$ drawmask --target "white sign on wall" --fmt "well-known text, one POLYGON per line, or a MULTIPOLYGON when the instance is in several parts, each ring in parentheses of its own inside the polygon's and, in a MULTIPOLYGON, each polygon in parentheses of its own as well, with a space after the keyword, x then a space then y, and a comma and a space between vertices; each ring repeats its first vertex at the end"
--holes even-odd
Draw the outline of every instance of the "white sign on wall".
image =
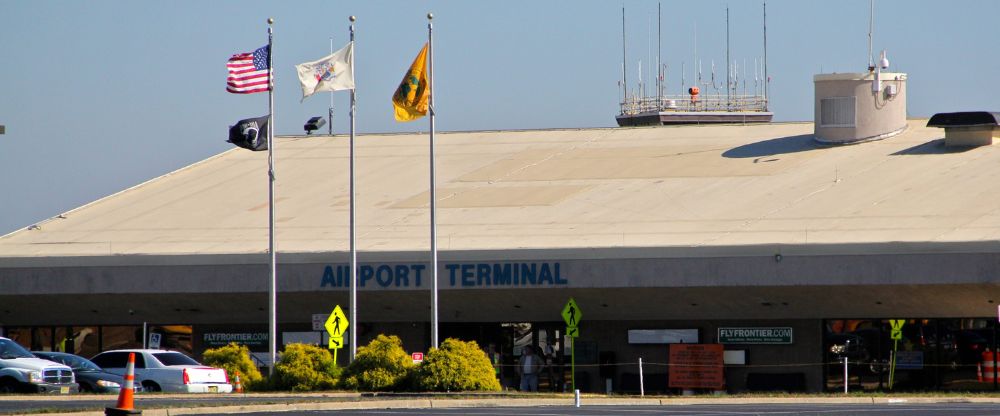
POLYGON ((699 329, 645 329, 643 330, 628 330, 628 340, 629 344, 673 344, 677 343, 694 344, 699 343, 699 329))
POLYGON ((314 332, 311 331, 307 332, 282 332, 282 341, 283 345, 294 343, 298 343, 312 345, 321 345, 322 340, 319 332, 314 332))
POLYGON ((329 314, 327 313, 323 313, 319 314, 312 314, 312 329, 315 331, 323 331, 325 322, 329 314))
POLYGON ((161 346, 162 335, 158 333, 150 333, 149 338, 148 347, 151 349, 159 349, 161 346))

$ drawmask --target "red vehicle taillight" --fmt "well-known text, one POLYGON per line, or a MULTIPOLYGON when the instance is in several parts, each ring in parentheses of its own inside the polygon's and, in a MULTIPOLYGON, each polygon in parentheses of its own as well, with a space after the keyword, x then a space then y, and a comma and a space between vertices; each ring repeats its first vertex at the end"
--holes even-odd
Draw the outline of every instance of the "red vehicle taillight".
POLYGON ((190 384, 190 379, 186 368, 183 371, 183 384, 190 384))
POLYGON ((224 369, 222 369, 225 379, 226 383, 230 383, 230 380, 228 376, 228 372, 224 369))

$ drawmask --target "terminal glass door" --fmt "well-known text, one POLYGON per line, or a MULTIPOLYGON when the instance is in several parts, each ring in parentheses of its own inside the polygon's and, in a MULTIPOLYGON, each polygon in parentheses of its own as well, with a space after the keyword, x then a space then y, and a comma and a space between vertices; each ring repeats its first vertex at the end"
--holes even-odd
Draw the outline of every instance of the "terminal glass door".
POLYGON ((969 391, 997 389, 996 364, 997 326, 994 319, 969 318, 965 319, 904 319, 898 338, 894 339, 891 319, 845 320, 825 320, 824 347, 826 388, 831 391, 843 391, 844 382, 843 369, 844 357, 848 362, 848 386, 851 391, 903 391, 956 390, 969 391))

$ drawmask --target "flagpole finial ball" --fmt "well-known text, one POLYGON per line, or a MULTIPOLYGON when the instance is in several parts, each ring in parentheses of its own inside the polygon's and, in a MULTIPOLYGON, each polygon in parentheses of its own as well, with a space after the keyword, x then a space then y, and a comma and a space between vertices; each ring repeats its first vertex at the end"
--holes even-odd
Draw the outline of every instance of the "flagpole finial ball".
POLYGON ((428 20, 432 20, 434 18, 433 13, 428 13, 427 16, 428 20))
POLYGON ((272 24, 274 23, 274 19, 272 18, 268 18, 267 21, 268 24, 272 24))
POLYGON ((352 16, 354 15, 350 16, 349 15, 349 19, 351 22, 355 22, 356 20, 356 16, 352 16))

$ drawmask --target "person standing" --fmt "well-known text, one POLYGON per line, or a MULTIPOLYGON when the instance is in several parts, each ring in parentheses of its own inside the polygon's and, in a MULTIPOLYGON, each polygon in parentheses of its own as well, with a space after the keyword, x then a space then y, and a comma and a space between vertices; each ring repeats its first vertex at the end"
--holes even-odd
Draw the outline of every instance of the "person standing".
POLYGON ((520 391, 526 391, 537 392, 538 388, 538 374, 542 366, 542 359, 534 354, 534 348, 531 346, 525 346, 517 367, 518 372, 521 378, 520 385, 520 391))
POLYGON ((500 383, 502 388, 504 386, 504 381, 502 377, 502 372, 501 361, 502 357, 497 348, 495 343, 490 343, 487 352, 487 356, 491 362, 493 366, 496 378, 500 383))
POLYGON ((556 374, 555 361, 556 356, 555 349, 551 344, 547 344, 544 348, 544 371, 547 371, 549 389, 554 392, 559 391, 559 387, 561 384, 557 382, 556 374))

